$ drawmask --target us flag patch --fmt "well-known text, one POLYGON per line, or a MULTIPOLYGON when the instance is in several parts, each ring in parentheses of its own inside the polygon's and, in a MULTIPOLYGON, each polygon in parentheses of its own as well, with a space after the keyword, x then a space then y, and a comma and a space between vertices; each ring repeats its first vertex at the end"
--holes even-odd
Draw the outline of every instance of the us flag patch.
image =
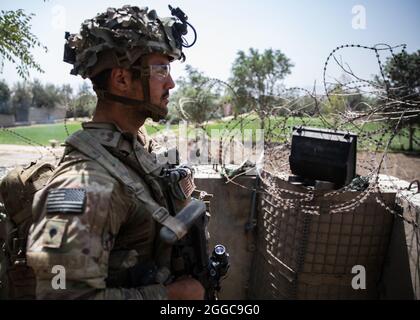
POLYGON ((57 213, 59 214, 63 213, 74 214, 82 214, 84 210, 86 195, 86 189, 66 188, 58 188, 56 189, 52 189, 48 191, 47 202, 47 214, 57 213))

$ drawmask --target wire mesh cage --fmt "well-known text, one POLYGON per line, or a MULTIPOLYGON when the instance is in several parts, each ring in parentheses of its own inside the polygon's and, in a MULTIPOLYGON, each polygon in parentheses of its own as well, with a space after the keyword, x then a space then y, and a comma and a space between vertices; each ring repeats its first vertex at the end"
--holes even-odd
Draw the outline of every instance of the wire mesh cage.
MULTIPOLYGON (((306 191, 283 180, 272 176, 267 172, 262 173, 263 180, 270 178, 280 192, 276 194, 271 192, 266 183, 262 183, 262 192, 260 192, 257 234, 257 249, 253 261, 249 295, 250 299, 375 299, 379 297, 381 273, 388 247, 394 217, 377 200, 375 192, 368 194, 366 199, 350 210, 332 213, 332 209, 358 196, 360 192, 344 192, 335 194, 330 197, 314 195, 312 199, 305 199, 305 201, 294 201, 294 199, 306 191), (352 281, 358 274, 353 267, 363 266, 366 275, 364 289, 353 288, 352 281), (309 213, 304 209, 309 205, 317 208, 318 212, 309 213)), ((392 207, 395 200, 395 193, 380 193, 381 201, 392 207)))

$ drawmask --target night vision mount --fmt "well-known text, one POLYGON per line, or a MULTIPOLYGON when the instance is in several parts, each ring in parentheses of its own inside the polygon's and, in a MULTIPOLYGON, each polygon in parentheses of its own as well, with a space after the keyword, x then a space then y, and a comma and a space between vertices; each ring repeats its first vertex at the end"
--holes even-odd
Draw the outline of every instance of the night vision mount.
POLYGON ((188 21, 187 23, 188 18, 184 12, 178 7, 174 8, 170 5, 168 5, 169 10, 171 11, 171 15, 175 17, 181 21, 183 23, 175 23, 173 27, 174 30, 177 35, 177 38, 180 38, 182 47, 188 48, 193 46, 195 43, 197 39, 197 34, 195 29, 188 21), (189 25, 192 30, 193 30, 194 34, 194 39, 193 41, 190 45, 183 36, 187 35, 187 31, 189 25))

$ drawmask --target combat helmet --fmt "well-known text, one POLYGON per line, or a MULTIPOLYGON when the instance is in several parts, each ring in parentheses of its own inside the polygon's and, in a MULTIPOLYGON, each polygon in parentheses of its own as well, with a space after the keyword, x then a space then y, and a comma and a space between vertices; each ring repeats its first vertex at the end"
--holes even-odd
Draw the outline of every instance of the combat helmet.
POLYGON ((115 95, 103 90, 97 90, 98 98, 104 98, 131 105, 140 105, 151 111, 153 120, 158 120, 166 116, 166 111, 150 103, 149 76, 146 70, 145 59, 140 59, 145 55, 156 52, 167 55, 171 60, 185 60, 185 56, 182 51, 182 47, 190 47, 196 42, 196 31, 187 21, 187 17, 181 9, 169 7, 172 17, 159 18, 155 10, 150 10, 146 7, 141 8, 127 5, 119 9, 108 8, 106 12, 99 14, 95 17, 84 21, 78 34, 71 34, 67 31, 65 35, 64 61, 73 65, 72 74, 91 79, 105 70, 118 67, 129 69, 140 62, 141 68, 141 77, 144 96, 143 101, 115 95), (189 25, 194 32, 194 42, 189 45, 184 38, 189 25))

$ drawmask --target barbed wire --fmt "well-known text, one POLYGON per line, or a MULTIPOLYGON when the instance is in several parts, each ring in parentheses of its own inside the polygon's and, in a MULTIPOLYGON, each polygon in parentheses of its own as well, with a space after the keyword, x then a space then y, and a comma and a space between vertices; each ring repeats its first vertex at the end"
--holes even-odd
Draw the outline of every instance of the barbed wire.
POLYGON ((45 150, 49 153, 57 160, 61 157, 55 153, 50 147, 46 146, 41 143, 37 142, 33 139, 27 137, 19 133, 12 129, 5 127, 1 127, 0 130, 2 133, 14 136, 28 144, 34 147, 35 147, 35 149, 39 154, 39 158, 35 160, 39 161, 43 159, 44 157, 44 153, 39 149, 41 148, 45 150))
MULTIPOLYGON (((330 214, 351 212, 372 197, 389 212, 405 220, 404 216, 385 202, 380 186, 381 180, 380 172, 388 170, 383 166, 396 136, 408 138, 409 134, 400 129, 405 121, 419 119, 420 101, 406 97, 396 97, 395 93, 403 88, 392 87, 385 74, 383 59, 380 53, 389 53, 391 59, 399 59, 395 50, 400 49, 405 53, 406 45, 390 46, 386 44, 378 44, 372 47, 355 44, 345 44, 335 48, 328 56, 324 64, 323 75, 324 94, 316 94, 315 89, 311 91, 301 87, 285 88, 276 95, 266 95, 265 98, 271 98, 272 102, 269 107, 261 106, 252 108, 245 114, 239 115, 224 123, 224 128, 231 131, 237 128, 249 128, 251 123, 260 122, 260 128, 264 128, 264 166, 258 176, 263 181, 264 189, 258 190, 235 181, 239 175, 232 178, 224 172, 227 164, 222 163, 222 174, 228 183, 233 183, 250 191, 267 192, 277 200, 284 210, 298 207, 308 214, 320 214, 320 205, 312 205, 314 195, 311 190, 299 191, 290 190, 290 185, 282 186, 272 180, 269 175, 286 180, 291 175, 289 160, 293 127, 302 126, 310 126, 352 132, 358 135, 359 148, 368 152, 368 158, 357 162, 357 169, 364 172, 364 176, 369 178, 369 185, 364 191, 352 192, 347 186, 321 195, 317 194, 318 198, 332 199, 344 193, 355 194, 350 200, 331 205, 330 214), (354 50, 365 50, 374 54, 378 67, 379 77, 375 79, 365 79, 355 74, 349 64, 339 61, 335 54, 346 48, 354 50), (351 77, 350 81, 342 81, 335 79, 334 83, 327 81, 328 68, 333 61, 345 75, 351 77), (334 110, 335 99, 339 99, 368 96, 375 100, 373 105, 370 101, 358 101, 353 107, 342 101, 343 109, 334 110), (330 107, 333 110, 327 114, 323 112, 330 107)), ((228 148, 233 137, 225 135, 220 146, 228 148)), ((249 105, 258 106, 257 100, 261 97, 246 96, 249 105)), ((211 89, 216 85, 228 86, 224 82, 211 79, 211 89)), ((391 182, 394 192, 400 194, 404 189, 391 182)), ((419 147, 419 139, 414 135, 411 140, 419 147)), ((235 93, 233 101, 238 100, 238 95, 230 85, 229 90, 235 93)), ((416 227, 418 227, 414 221, 406 221, 416 227)), ((224 149, 217 152, 227 154, 224 149)), ((214 154, 213 158, 221 158, 214 154)))
MULTIPOLYGON (((227 182, 260 193, 269 193, 286 209, 298 207, 308 214, 320 214, 321 206, 313 204, 315 197, 330 200, 344 193, 352 192, 347 186, 322 194, 315 194, 312 189, 291 190, 289 185, 280 186, 272 176, 286 181, 291 174, 289 159, 291 151, 291 138, 294 127, 305 126, 352 132, 358 135, 358 142, 361 150, 365 150, 367 157, 357 162, 357 171, 363 172, 363 176, 369 178, 369 186, 364 190, 355 193, 349 201, 330 205, 331 213, 346 213, 354 210, 372 196, 389 212, 403 219, 401 214, 387 204, 383 199, 380 187, 380 172, 388 170, 384 165, 394 139, 398 136, 408 138, 410 134, 401 129, 403 122, 419 118, 420 101, 409 96, 399 97, 394 93, 405 89, 392 87, 385 74, 383 59, 380 53, 388 53, 391 59, 398 59, 397 48, 405 53, 406 45, 390 46, 386 44, 378 44, 372 47, 355 44, 345 44, 337 47, 329 53, 323 67, 323 84, 324 94, 316 93, 316 82, 312 90, 296 87, 276 89, 278 92, 269 92, 262 96, 242 95, 228 82, 213 78, 202 84, 197 97, 183 97, 174 104, 182 119, 193 122, 194 118, 188 109, 188 105, 196 104, 206 98, 205 94, 210 91, 215 98, 220 92, 227 92, 231 95, 230 107, 245 104, 243 111, 227 120, 220 119, 223 112, 221 105, 207 111, 206 120, 194 125, 209 133, 213 127, 222 128, 225 133, 219 137, 209 137, 209 141, 217 139, 219 148, 210 152, 209 157, 212 161, 216 159, 227 182), (242 132, 247 129, 252 131, 252 147, 256 138, 255 129, 263 129, 264 161, 256 172, 265 188, 257 189, 242 184, 237 180, 245 173, 239 173, 232 177, 228 175, 228 149, 234 145, 240 148, 247 148, 245 141, 238 141, 231 133, 237 131, 242 132), (374 54, 378 67, 379 77, 375 79, 364 79, 353 71, 350 65, 337 58, 336 54, 344 49, 361 50, 374 54), (329 69, 333 63, 350 79, 327 81, 329 69), (347 100, 352 98, 356 101, 353 105, 347 100)), ((1 128, 2 132, 13 135, 33 146, 44 148, 57 159, 57 155, 49 148, 11 129, 1 128)), ((66 135, 70 135, 65 116, 64 126, 66 135)), ((419 139, 414 135, 411 140, 419 147, 419 139)), ((394 184, 394 189, 399 193, 404 189, 394 184)), ((161 141, 168 146, 169 140, 163 136, 161 141)), ((250 150, 251 157, 263 157, 250 150)), ((197 138, 195 144, 200 142, 197 138)))

